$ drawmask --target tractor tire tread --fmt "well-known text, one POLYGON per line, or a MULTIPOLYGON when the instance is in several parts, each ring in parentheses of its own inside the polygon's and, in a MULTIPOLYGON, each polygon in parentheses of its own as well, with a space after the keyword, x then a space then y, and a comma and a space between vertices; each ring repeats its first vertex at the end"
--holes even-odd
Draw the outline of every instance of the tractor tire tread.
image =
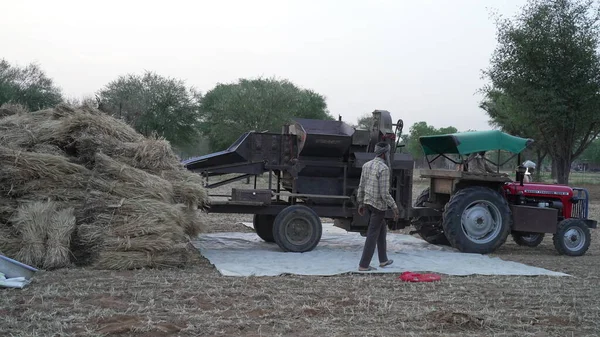
POLYGON ((253 227, 255 231, 260 238, 266 242, 272 243, 275 242, 273 234, 273 225, 275 216, 271 215, 255 214, 253 220, 253 227))
MULTIPOLYGON (((422 216, 412 219, 411 224, 415 229, 417 233, 422 239, 431 244, 437 245, 441 245, 450 246, 450 243, 446 237, 444 233, 441 227, 439 233, 435 233, 433 236, 427 235, 428 233, 424 232, 422 225, 428 222, 422 218, 428 218, 426 217, 420 217, 422 216)), ((419 195, 416 199, 415 203, 415 207, 422 207, 429 197, 430 189, 426 187, 419 195)), ((440 217, 440 228, 441 226, 441 219, 440 217)))
POLYGON ((497 249, 505 243, 511 230, 512 224, 512 219, 511 212, 506 199, 496 191, 487 187, 479 186, 473 186, 458 190, 451 198, 445 208, 443 216, 444 220, 443 223, 444 231, 452 246, 462 252, 485 254, 491 253, 497 249), (484 193, 496 200, 499 211, 502 213, 504 222, 503 227, 496 240, 491 246, 483 248, 463 237, 458 231, 462 231, 461 224, 462 209, 459 209, 465 198, 469 197, 472 193, 484 193), (458 226, 451 221, 458 218, 458 226))
POLYGON ((553 236, 553 243, 556 250, 558 251, 559 255, 574 256, 581 256, 585 254, 589 248, 591 241, 591 234, 588 226, 581 219, 573 218, 569 218, 571 219, 566 219, 560 222, 556 232, 553 236), (562 238, 566 229, 571 226, 576 226, 582 229, 586 240, 584 247, 575 253, 569 250, 564 247, 562 238))
POLYGON ((537 233, 535 234, 540 234, 538 238, 534 241, 530 241, 523 239, 523 233, 519 232, 512 232, 511 235, 513 240, 517 245, 522 246, 534 248, 541 244, 546 234, 542 233, 537 233))
POLYGON ((273 232, 274 240, 281 249, 287 252, 305 252, 313 250, 319 242, 322 236, 322 226, 320 218, 315 211, 308 207, 303 205, 291 205, 282 210, 274 219, 273 232), (313 232, 312 239, 306 244, 300 247, 296 246, 285 239, 285 234, 282 230, 283 225, 295 216, 299 216, 305 218, 313 227, 313 232))

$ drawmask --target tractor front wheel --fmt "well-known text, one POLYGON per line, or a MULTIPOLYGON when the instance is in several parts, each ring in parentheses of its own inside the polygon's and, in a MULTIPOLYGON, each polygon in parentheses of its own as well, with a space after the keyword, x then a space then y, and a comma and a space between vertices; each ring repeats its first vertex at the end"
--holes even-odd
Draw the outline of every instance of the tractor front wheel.
POLYGON ((253 226, 258 236, 266 242, 274 242, 273 230, 273 226, 275 217, 274 215, 260 214, 255 214, 253 220, 253 226))
POLYGON ((444 212, 443 229, 451 245, 462 252, 486 254, 494 251, 505 242, 512 226, 511 212, 508 204, 501 194, 490 188, 478 186, 464 188, 458 191, 452 196, 444 212))
POLYGON ((283 251, 296 252, 305 252, 313 250, 320 240, 322 235, 322 225, 319 217, 311 208, 301 205, 293 205, 285 208, 275 217, 273 227, 273 235, 275 241, 283 251))
POLYGON ((511 234, 513 239, 517 244, 521 246, 532 247, 537 247, 543 241, 544 237, 544 233, 538 233, 518 232, 514 232, 511 234))
POLYGON ((559 223, 557 231, 553 237, 553 242, 556 249, 560 255, 575 256, 581 256, 585 254, 589 247, 591 242, 591 235, 588 227, 585 222, 579 219, 565 219, 559 223))

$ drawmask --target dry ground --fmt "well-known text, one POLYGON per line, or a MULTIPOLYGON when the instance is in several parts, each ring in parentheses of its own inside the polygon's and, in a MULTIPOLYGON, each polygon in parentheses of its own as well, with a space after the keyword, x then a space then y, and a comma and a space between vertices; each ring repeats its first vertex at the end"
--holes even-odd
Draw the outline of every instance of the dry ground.
MULTIPOLYGON (((426 284, 404 283, 397 279, 398 275, 345 275, 330 277, 310 277, 294 276, 237 278, 221 276, 203 257, 187 269, 179 270, 111 272, 74 269, 42 273, 36 276, 33 283, 23 290, 0 289, 0 331, 2 336, 328 336, 595 336, 600 334, 600 236, 597 229, 593 234, 593 243, 587 255, 575 259, 556 255, 549 236, 538 249, 521 248, 510 241, 492 256, 573 274, 573 277, 494 277, 482 276, 456 277, 444 276, 440 283, 426 284)), ((251 231, 235 222, 252 220, 250 216, 210 215, 206 217, 210 231, 251 231)), ((600 220, 600 187, 592 185, 593 217, 600 220)), ((418 184, 414 192, 424 187, 418 184)))

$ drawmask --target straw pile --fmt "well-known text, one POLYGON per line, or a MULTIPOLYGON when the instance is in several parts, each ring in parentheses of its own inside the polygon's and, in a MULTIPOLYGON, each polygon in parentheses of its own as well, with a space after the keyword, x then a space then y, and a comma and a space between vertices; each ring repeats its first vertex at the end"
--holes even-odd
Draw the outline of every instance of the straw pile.
POLYGON ((150 267, 175 267, 184 265, 193 251, 189 241, 203 230, 199 216, 208 200, 201 178, 183 168, 167 141, 159 138, 145 138, 124 123, 87 106, 76 108, 60 105, 52 109, 28 112, 18 106, 0 106, 0 252, 25 263, 42 269, 54 269, 77 265, 105 269, 128 269, 150 267))

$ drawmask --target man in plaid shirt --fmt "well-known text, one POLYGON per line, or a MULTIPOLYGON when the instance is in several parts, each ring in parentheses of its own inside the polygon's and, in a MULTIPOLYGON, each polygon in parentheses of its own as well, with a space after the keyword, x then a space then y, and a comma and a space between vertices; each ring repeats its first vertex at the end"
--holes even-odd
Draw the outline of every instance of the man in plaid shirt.
POLYGON ((398 208, 390 193, 390 176, 389 159, 390 145, 382 142, 377 144, 375 148, 376 157, 363 165, 357 196, 359 207, 358 211, 361 216, 365 214, 365 208, 370 212, 370 218, 363 253, 359 265, 359 271, 367 271, 376 270, 376 268, 370 266, 376 245, 378 249, 378 255, 380 263, 380 267, 384 267, 393 263, 393 260, 388 260, 386 249, 386 237, 387 231, 384 219, 385 213, 388 208, 392 208, 394 212, 394 220, 397 220, 399 216, 398 208))

